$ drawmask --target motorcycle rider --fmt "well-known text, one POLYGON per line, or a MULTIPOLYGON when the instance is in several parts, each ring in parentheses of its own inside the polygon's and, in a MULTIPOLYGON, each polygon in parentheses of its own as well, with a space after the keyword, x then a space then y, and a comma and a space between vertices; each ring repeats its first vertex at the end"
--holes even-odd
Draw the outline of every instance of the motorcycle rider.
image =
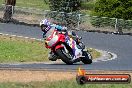
MULTIPOLYGON (((41 21, 40 24, 41 29, 43 32, 43 38, 45 38, 45 35, 49 30, 54 28, 56 30, 61 32, 68 33, 68 36, 72 37, 76 42, 78 45, 80 42, 80 41, 78 37, 75 33, 76 32, 71 31, 67 31, 67 27, 55 24, 51 23, 48 19, 45 19, 41 21)), ((54 61, 58 60, 57 59, 57 57, 54 53, 50 52, 48 56, 49 60, 54 61)))

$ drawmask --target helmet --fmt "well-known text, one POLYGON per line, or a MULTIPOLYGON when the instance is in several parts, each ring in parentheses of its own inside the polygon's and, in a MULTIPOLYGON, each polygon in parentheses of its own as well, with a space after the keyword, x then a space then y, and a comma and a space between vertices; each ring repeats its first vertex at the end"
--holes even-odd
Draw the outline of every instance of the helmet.
POLYGON ((48 21, 50 20, 45 19, 41 21, 40 24, 41 29, 43 32, 47 32, 50 28, 50 24, 52 24, 48 21))
POLYGON ((40 22, 40 26, 45 25, 45 26, 49 26, 51 24, 49 20, 47 19, 45 19, 40 22))

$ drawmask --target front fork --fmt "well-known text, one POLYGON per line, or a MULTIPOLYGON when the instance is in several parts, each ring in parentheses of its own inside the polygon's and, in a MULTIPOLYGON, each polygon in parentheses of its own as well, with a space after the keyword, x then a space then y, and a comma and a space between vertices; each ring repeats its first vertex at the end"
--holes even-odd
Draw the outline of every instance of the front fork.
POLYGON ((65 46, 64 44, 61 44, 63 47, 66 53, 70 53, 69 52, 65 46))

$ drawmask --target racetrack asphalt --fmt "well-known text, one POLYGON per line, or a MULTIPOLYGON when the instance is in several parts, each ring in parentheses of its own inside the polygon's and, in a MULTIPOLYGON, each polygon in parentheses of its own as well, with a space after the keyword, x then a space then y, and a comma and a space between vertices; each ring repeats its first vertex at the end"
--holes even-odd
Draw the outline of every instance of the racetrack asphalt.
MULTIPOLYGON (((121 35, 107 34, 92 32, 80 31, 76 31, 76 33, 80 36, 82 36, 82 40, 86 46, 87 46, 91 48, 95 48, 97 49, 106 51, 114 53, 117 55, 117 58, 113 60, 107 61, 105 61, 95 62, 90 65, 76 64, 72 65, 66 65, 62 63, 63 64, 47 64, 43 63, 25 64, 13 64, 15 65, 9 64, 0 64, 0 69, 1 67, 20 68, 26 68, 33 69, 31 68, 38 69, 57 69, 68 70, 72 69, 72 70, 76 69, 81 65, 81 67, 87 70, 132 70, 132 36, 126 35, 121 35)), ((13 35, 24 36, 32 38, 42 39, 42 33, 39 27, 34 27, 21 25, 11 24, 0 23, 0 33, 8 34, 13 35)))

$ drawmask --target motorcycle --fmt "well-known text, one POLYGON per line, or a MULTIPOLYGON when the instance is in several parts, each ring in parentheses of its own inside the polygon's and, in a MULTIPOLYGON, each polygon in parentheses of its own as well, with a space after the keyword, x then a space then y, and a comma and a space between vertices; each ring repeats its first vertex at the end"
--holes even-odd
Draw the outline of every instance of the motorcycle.
POLYGON ((84 45, 83 47, 83 43, 77 44, 75 40, 73 40, 73 38, 62 32, 56 31, 58 30, 50 29, 45 35, 45 47, 49 49, 51 49, 52 55, 53 56, 49 58, 52 58, 52 61, 57 61, 55 60, 60 59, 65 63, 69 65, 73 64, 74 63, 82 61, 85 64, 91 64, 92 62, 92 58, 91 54, 86 51, 84 45))

